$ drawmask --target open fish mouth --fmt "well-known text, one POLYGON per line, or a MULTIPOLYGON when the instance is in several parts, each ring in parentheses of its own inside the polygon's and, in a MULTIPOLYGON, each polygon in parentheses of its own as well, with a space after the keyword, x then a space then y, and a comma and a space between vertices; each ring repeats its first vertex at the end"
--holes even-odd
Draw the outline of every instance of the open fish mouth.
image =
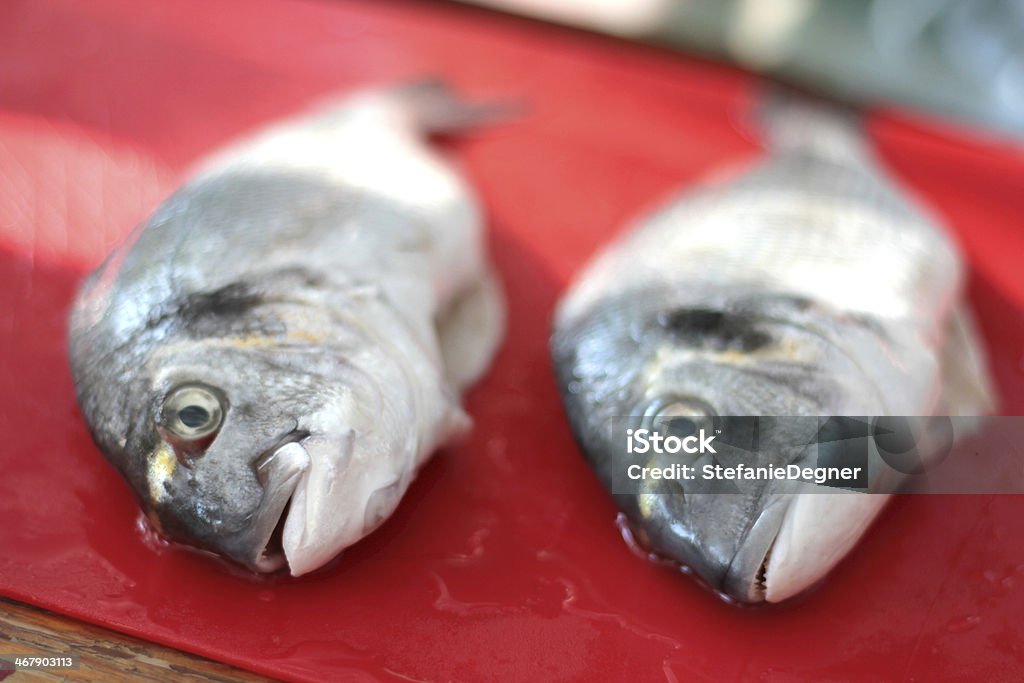
POLYGON ((737 551, 727 569, 720 588, 729 598, 748 603, 765 602, 768 598, 769 571, 772 552, 779 539, 785 517, 789 509, 789 501, 784 497, 768 505, 758 516, 748 532, 744 541, 737 551))
POLYGON ((257 473, 264 486, 264 495, 254 516, 254 521, 247 546, 255 551, 242 561, 257 572, 266 573, 277 571, 288 563, 282 545, 282 534, 290 509, 291 500, 303 476, 310 468, 310 458, 305 448, 297 441, 290 441, 264 454, 256 463, 257 473))
POLYGON ((745 603, 780 602, 800 593, 819 582, 850 550, 884 506, 890 496, 879 494, 817 492, 780 494, 765 507, 751 527, 722 577, 718 588, 727 598, 745 603))

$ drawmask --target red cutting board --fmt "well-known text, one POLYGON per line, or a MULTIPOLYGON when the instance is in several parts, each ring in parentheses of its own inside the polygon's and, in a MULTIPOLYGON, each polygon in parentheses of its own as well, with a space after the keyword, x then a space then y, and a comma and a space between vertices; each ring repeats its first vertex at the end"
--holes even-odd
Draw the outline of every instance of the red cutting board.
MULTIPOLYGON (((782 608, 741 609, 725 604, 685 576, 632 555, 615 526, 615 507, 581 460, 562 415, 545 346, 552 306, 572 275, 623 223, 671 190, 722 166, 744 162, 760 152, 743 125, 757 84, 735 69, 451 5, 293 1, 22 1, 0 7, 0 423, 4 440, 0 486, 0 594, 270 675, 295 680, 838 680, 1019 680, 1024 673, 1024 496, 905 496, 892 505, 851 558, 810 595, 782 608), (509 337, 490 374, 466 399, 477 426, 470 439, 441 453, 427 466, 390 522, 327 569, 300 580, 254 580, 203 556, 146 543, 130 492, 93 446, 76 407, 65 359, 65 315, 76 284, 179 181, 189 162, 228 139, 329 93, 426 74, 441 74, 475 97, 520 97, 530 108, 524 119, 451 144, 489 208, 492 247, 510 298, 509 337)), ((954 225, 972 265, 971 294, 989 347, 1007 415, 1024 409, 1024 229, 1024 159, 1020 152, 894 115, 870 118, 870 130, 891 169, 954 225)))

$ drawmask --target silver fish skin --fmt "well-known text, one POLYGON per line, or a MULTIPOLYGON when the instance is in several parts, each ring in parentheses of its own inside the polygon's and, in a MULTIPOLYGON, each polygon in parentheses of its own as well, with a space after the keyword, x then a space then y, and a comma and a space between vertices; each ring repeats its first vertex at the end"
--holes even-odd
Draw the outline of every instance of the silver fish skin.
MULTIPOLYGON (((885 173, 866 143, 853 116, 836 107, 785 95, 769 97, 760 115, 768 152, 763 160, 675 197, 601 252, 578 277, 556 310, 551 349, 567 415, 583 454, 606 487, 613 490, 613 469, 623 462, 610 430, 614 418, 685 417, 698 426, 733 416, 981 415, 992 409, 992 396, 983 355, 963 300, 964 269, 955 244, 938 223, 885 173)), ((701 493, 690 481, 664 482, 643 481, 636 493, 615 496, 641 542, 654 552, 689 567, 710 586, 732 600, 749 603, 786 600, 816 583, 849 551, 887 501, 886 494, 795 492, 790 481, 752 481, 733 493, 701 493)), ((782 432, 761 434, 759 464, 788 464, 795 456, 782 445, 795 443, 782 432)))
POLYGON ((462 102, 440 82, 426 82, 363 92, 322 105, 240 141, 207 160, 83 285, 70 315, 70 358, 79 405, 98 446, 130 483, 151 520, 169 537, 222 555, 260 572, 287 568, 294 576, 312 571, 373 530, 392 513, 420 467, 436 449, 464 432, 470 422, 460 406, 460 393, 486 370, 503 334, 504 302, 486 255, 481 212, 472 191, 453 167, 425 144, 428 133, 461 129, 487 118, 494 111, 462 102))

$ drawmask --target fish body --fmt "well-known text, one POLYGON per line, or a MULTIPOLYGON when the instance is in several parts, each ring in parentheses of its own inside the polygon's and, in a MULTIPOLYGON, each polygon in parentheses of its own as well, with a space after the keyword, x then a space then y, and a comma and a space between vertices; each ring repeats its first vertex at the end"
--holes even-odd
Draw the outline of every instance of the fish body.
POLYGON ((70 318, 70 357, 79 403, 97 444, 133 487, 152 521, 170 537, 223 555, 261 572, 287 566, 294 576, 316 569, 387 519, 429 454, 468 428, 468 419, 460 406, 460 392, 485 370, 502 336, 503 304, 485 252, 481 213, 472 191, 455 170, 426 145, 425 134, 467 126, 485 112, 461 102, 440 83, 427 83, 360 93, 275 125, 222 151, 206 162, 83 284, 70 318))
MULTIPOLYGON (((609 431, 613 420, 627 419, 635 427, 645 419, 683 417, 700 426, 730 416, 848 416, 984 414, 992 403, 984 362, 962 299, 964 270, 955 244, 933 218, 890 179, 872 155, 851 116, 832 107, 783 96, 770 100, 761 113, 769 154, 739 174, 709 182, 668 202, 600 253, 584 270, 557 308, 551 348, 567 414, 586 459, 609 489, 623 460, 609 431)), ((740 602, 778 601, 793 596, 817 581, 848 552, 886 502, 887 496, 852 493, 795 493, 785 482, 754 481, 735 493, 707 493, 682 482, 641 483, 638 490, 615 496, 641 540, 653 551, 688 566, 719 592, 740 602)), ((782 434, 761 433, 760 464, 793 463, 794 453, 784 452, 782 434)))

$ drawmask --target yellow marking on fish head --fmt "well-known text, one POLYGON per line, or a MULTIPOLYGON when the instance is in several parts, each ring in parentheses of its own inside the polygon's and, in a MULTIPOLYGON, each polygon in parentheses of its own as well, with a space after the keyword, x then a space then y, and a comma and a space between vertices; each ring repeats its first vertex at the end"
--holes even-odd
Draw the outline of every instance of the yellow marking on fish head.
POLYGON ((298 342, 312 344, 323 344, 327 339, 327 335, 323 333, 317 333, 303 328, 289 329, 286 337, 253 335, 238 337, 229 337, 224 339, 223 343, 230 347, 242 350, 247 350, 278 346, 289 342, 293 343, 298 342))
MULTIPOLYGON (((655 511, 656 505, 659 501, 658 496, 664 494, 659 491, 659 483, 655 481, 642 481, 640 487, 637 502, 639 512, 642 517, 649 520, 653 517, 655 511)), ((661 467, 657 455, 653 455, 645 461, 644 467, 653 468, 661 467)))
POLYGON ((802 347, 789 337, 784 337, 778 345, 780 355, 786 359, 795 361, 804 360, 802 356, 806 356, 806 349, 802 347))
POLYGON ((732 350, 723 350, 707 354, 712 358, 719 363, 734 365, 749 364, 752 359, 751 353, 747 352, 732 350))
POLYGON ((654 505, 656 501, 656 494, 645 492, 638 495, 638 508, 641 515, 644 519, 650 519, 653 513, 654 505))
POLYGON ((177 468, 177 459, 171 447, 166 443, 161 443, 149 456, 147 478, 151 502, 159 502, 168 495, 164 484, 170 480, 177 468))
POLYGON ((226 344, 234 348, 243 349, 259 348, 274 345, 280 342, 277 339, 265 336, 253 335, 241 337, 229 337, 225 339, 226 344))
POLYGON ((322 344, 327 340, 327 336, 324 334, 318 334, 306 329, 300 329, 292 331, 290 329, 288 336, 289 340, 306 342, 313 344, 322 344))
POLYGON ((813 359, 809 358, 807 349, 787 336, 762 348, 747 351, 728 349, 721 350, 692 348, 678 348, 671 345, 665 345, 659 348, 647 366, 647 376, 657 377, 668 368, 685 363, 697 361, 704 361, 733 366, 748 366, 766 360, 781 360, 793 362, 806 362, 813 359))

